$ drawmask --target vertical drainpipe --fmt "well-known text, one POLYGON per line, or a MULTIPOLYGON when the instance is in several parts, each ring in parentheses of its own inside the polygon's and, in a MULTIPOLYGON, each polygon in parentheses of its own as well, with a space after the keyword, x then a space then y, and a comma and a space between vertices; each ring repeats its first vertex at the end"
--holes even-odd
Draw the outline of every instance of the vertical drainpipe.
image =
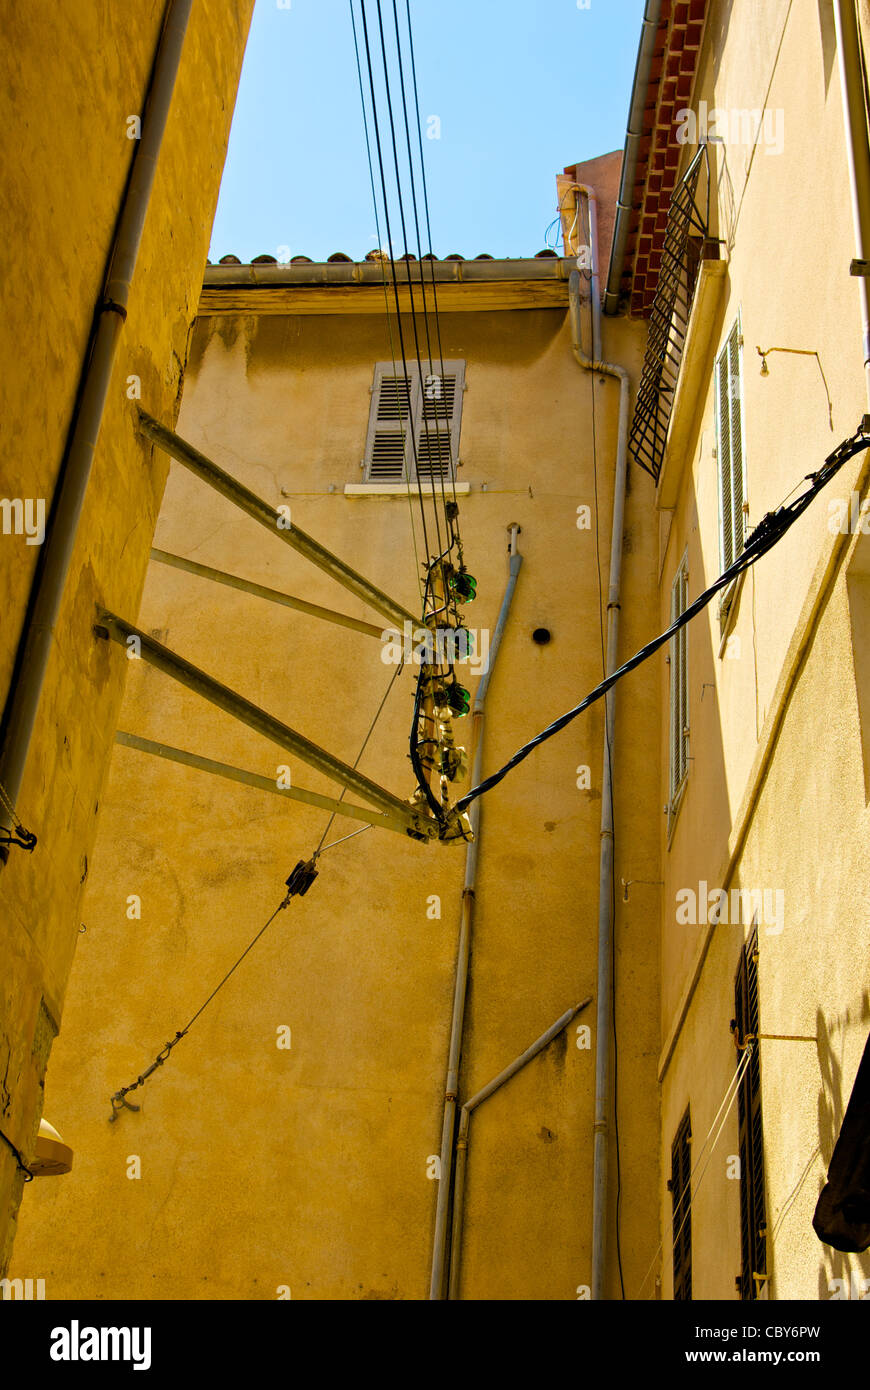
MULTIPOLYGON (((472 928, 479 843, 481 799, 477 798, 468 810, 474 839, 467 846, 461 917, 444 1106, 438 1191, 429 1299, 437 1301, 445 1298, 444 1283, 448 1216, 453 1174, 453 1144, 472 928)), ((498 619, 490 647, 486 669, 480 678, 473 709, 472 734, 474 753, 471 785, 476 786, 481 781, 484 719, 484 710, 489 684, 509 614, 518 575, 524 559, 517 549, 518 524, 508 526, 509 536, 509 575, 498 619)))
MULTIPOLYGON (((613 962, 614 921, 612 892, 614 843, 613 806, 613 775, 615 736, 615 688, 605 696, 605 736, 603 762, 600 838, 596 1046, 596 1083, 593 1140, 593 1201, 591 1299, 599 1300, 604 1297, 606 1270, 606 1246, 608 1203, 608 1153, 612 1099, 613 962)), ((580 317, 580 272, 573 271, 568 282, 573 351, 579 365, 587 371, 614 376, 620 383, 617 453, 615 469, 606 635, 606 675, 611 674, 617 667, 626 473, 628 444, 630 379, 625 368, 599 360, 594 347, 601 351, 601 307, 597 267, 598 249, 592 237, 594 262, 592 280, 593 358, 586 357, 582 349, 580 317)), ((595 202, 590 199, 590 227, 594 219, 595 202)))
MULTIPOLYGON (((19 794, 52 647, 53 639, 120 339, 160 149, 177 76, 193 0, 168 0, 155 58, 138 141, 112 247, 90 356, 85 365, 83 380, 52 507, 47 537, 41 552, 31 594, 25 635, 4 711, 2 745, 0 749, 0 782, 14 805, 19 794)), ((9 813, 0 806, 0 827, 12 829, 9 813)), ((0 867, 8 861, 8 849, 0 845, 0 867)))
MULTIPOLYGON (((854 0, 835 0, 834 13, 846 144, 852 199, 856 249, 856 258, 866 262, 870 256, 870 153, 859 30, 854 0)), ((867 400, 870 407, 870 286, 866 275, 858 276, 862 321, 862 342, 867 400)))

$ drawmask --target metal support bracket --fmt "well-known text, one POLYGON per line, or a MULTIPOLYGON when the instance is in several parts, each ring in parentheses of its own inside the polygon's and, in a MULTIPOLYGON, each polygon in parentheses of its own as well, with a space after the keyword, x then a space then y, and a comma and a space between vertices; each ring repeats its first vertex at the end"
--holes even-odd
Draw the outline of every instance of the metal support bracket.
POLYGON ((418 619, 409 611, 277 512, 259 497, 191 445, 139 408, 139 429, 142 434, 226 498, 376 611, 387 618, 401 630, 405 622, 418 623, 418 619))
POLYGON ((104 609, 98 608, 97 635, 111 639, 129 651, 128 640, 136 637, 140 657, 274 743, 292 753, 306 763, 389 814, 405 823, 408 834, 428 839, 439 832, 437 822, 329 753, 290 727, 213 678, 133 625, 104 609))
POLYGON ((279 787, 275 780, 180 749, 160 743, 123 731, 117 731, 115 737, 116 743, 186 766, 273 794, 371 825, 407 834, 409 828, 418 829, 417 821, 409 807, 405 818, 343 801, 296 787, 279 787))

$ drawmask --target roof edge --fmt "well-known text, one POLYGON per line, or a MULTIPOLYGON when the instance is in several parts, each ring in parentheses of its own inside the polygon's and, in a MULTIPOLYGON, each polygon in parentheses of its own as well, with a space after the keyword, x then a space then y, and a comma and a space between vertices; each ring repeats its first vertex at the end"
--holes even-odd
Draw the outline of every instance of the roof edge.
POLYGON ((647 0, 638 49, 624 150, 622 174, 617 202, 615 225, 604 298, 604 313, 610 315, 617 313, 632 208, 640 142, 644 132, 644 114, 658 31, 661 21, 662 0, 647 0))

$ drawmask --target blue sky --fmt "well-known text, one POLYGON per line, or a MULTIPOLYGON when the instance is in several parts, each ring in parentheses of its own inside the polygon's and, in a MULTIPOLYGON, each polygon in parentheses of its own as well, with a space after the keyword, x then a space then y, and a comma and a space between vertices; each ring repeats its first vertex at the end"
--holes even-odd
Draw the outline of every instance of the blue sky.
MULTIPOLYGON (((529 256, 545 247, 545 230, 556 214, 556 175, 568 165, 623 146, 644 0, 592 0, 581 8, 576 0, 410 0, 434 250, 436 254, 529 256)), ((256 0, 212 239, 211 261, 231 252, 246 261, 264 252, 285 260, 302 253, 319 262, 338 249, 358 260, 378 244, 348 0, 277 0, 256 0)), ((395 52, 393 0, 381 0, 401 152, 405 149, 395 52)), ((377 88, 388 180, 395 181, 382 82, 377 88)), ((381 61, 376 0, 365 0, 374 67, 381 61)), ((394 249, 404 250, 394 194, 392 205, 394 249)), ((410 199, 406 195, 409 248, 417 250, 410 199)), ((359 4, 354 2, 365 79, 368 83, 359 4)), ((400 30, 405 40, 405 2, 399 0, 400 30)), ((411 74, 404 73, 414 122, 411 74)), ((409 188, 406 154, 402 186, 409 188)))

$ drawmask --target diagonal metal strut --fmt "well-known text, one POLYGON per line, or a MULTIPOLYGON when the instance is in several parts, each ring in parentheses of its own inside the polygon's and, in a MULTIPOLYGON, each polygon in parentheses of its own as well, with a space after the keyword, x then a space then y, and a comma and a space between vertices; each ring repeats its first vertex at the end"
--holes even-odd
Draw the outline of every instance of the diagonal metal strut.
POLYGON ((401 629, 406 621, 416 624, 418 620, 413 614, 277 512, 264 501, 186 441, 165 427, 140 408, 139 413, 139 430, 155 444, 287 544, 401 629))
POLYGON ((97 635, 108 637, 125 648, 130 637, 138 639, 140 657, 279 746, 293 753, 303 761, 382 809, 407 820, 408 827, 426 834, 430 828, 437 829, 432 818, 414 812, 408 804, 276 718, 210 676, 130 623, 106 610, 98 607, 97 635))
POLYGON ((413 820, 410 809, 404 818, 319 794, 297 787, 279 787, 275 780, 180 749, 122 731, 116 731, 115 743, 140 751, 261 790, 375 826, 406 833, 413 820))
POLYGON ((153 547, 149 557, 157 562, 262 598, 266 600, 379 639, 383 638, 383 629, 347 615, 318 605, 197 562, 153 547))

